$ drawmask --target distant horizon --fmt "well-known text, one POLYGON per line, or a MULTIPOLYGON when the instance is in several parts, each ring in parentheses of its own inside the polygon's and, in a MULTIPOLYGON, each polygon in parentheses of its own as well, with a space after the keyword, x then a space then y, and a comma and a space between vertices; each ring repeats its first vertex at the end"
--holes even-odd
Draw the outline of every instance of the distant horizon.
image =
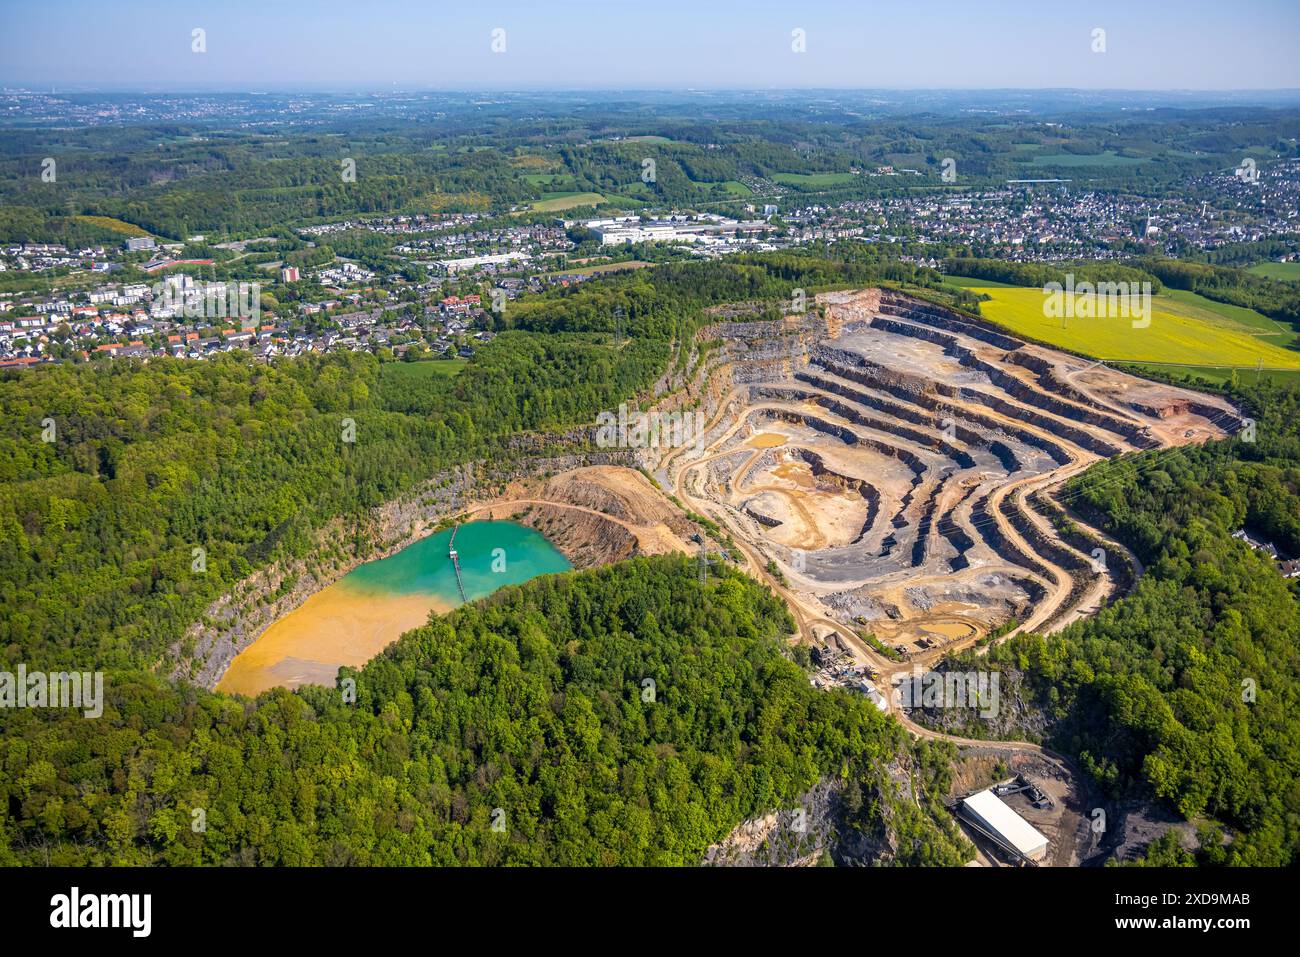
POLYGON ((860 93, 1059 93, 1146 95, 1191 95, 1274 96, 1284 94, 1300 95, 1300 86, 1288 87, 1195 88, 1191 87, 1150 88, 1042 86, 973 86, 969 87, 921 86, 810 86, 804 87, 716 86, 553 86, 467 86, 461 87, 360 85, 353 87, 305 84, 298 86, 265 85, 242 87, 131 86, 121 87, 76 82, 36 84, 0 79, 0 91, 58 95, 62 93, 139 94, 204 94, 261 95, 273 93, 302 93, 367 95, 400 93, 541 94, 651 93, 702 94, 860 93))
POLYGON ((363 6, 348 0, 228 0, 219 5, 181 0, 46 0, 42 4, 0 0, 0 56, 6 84, 37 90, 52 86, 87 92, 375 91, 394 88, 411 91, 792 90, 1015 90, 1243 92, 1300 89, 1300 23, 1291 0, 1242 0, 1230 6, 1198 0, 1136 4, 1128 0, 1093 0, 1086 7, 1029 0, 989 0, 978 9, 960 0, 931 0, 922 12, 898 7, 872 8, 852 0, 751 0, 703 4, 689 0, 660 0, 648 5, 597 0, 484 0, 472 5, 410 0, 379 0, 363 6))

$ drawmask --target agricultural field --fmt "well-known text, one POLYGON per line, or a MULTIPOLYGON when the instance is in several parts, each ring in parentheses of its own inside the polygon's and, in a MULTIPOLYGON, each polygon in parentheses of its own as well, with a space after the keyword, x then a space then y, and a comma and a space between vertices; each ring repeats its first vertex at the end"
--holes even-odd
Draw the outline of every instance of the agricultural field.
POLYGON ((628 260, 619 262, 607 263, 551 271, 541 274, 545 276, 594 275, 605 273, 635 270, 652 265, 650 262, 638 260, 628 260))
POLYGON ((1190 291, 1173 289, 1167 289, 1161 294, 1177 301, 1189 316, 1224 325, 1252 335, 1268 337, 1273 344, 1285 347, 1294 347, 1298 338, 1295 332, 1283 324, 1252 309, 1216 301, 1190 291))
POLYGON ((943 281, 945 285, 963 289, 972 289, 981 287, 992 288, 1017 288, 1009 284, 976 277, 969 277, 954 275, 945 275, 943 281))
POLYGON ((707 183, 701 183, 698 185, 707 186, 711 188, 718 187, 722 187, 727 193, 738 196, 745 196, 752 195, 752 190, 742 182, 735 180, 727 180, 727 181, 707 183))
POLYGON ((462 193, 434 192, 425 193, 421 198, 421 207, 433 212, 445 210, 473 210, 482 211, 489 208, 492 199, 486 194, 475 190, 470 190, 462 193))
POLYGON ((557 211, 576 207, 593 206, 605 202, 606 198, 602 194, 593 192, 561 192, 557 193, 544 193, 541 200, 532 202, 530 206, 533 211, 544 212, 557 211))
POLYGON ((774 173, 770 178, 775 182, 787 185, 813 187, 830 187, 844 185, 854 182, 857 178, 854 174, 846 172, 806 173, 774 173))
POLYGON ((394 381, 423 381, 431 378, 455 376, 469 361, 463 358, 431 359, 412 362, 393 362, 385 364, 382 368, 382 375, 394 381))
POLYGON ((115 232, 128 237, 142 237, 151 235, 149 232, 138 226, 113 217, 88 215, 79 215, 72 217, 77 221, 88 225, 115 232))
POLYGON ((573 178, 562 170, 554 171, 523 174, 522 179, 530 185, 537 187, 543 187, 553 192, 564 191, 568 187, 575 185, 573 178))
POLYGON ((1200 385, 1199 379, 1216 387, 1222 387, 1230 381, 1235 370, 1239 382, 1247 384, 1269 381, 1275 385, 1300 387, 1300 369, 1278 370, 1258 370, 1253 367, 1228 368, 1222 367, 1175 365, 1158 363, 1131 363, 1131 368, 1139 374, 1154 373, 1160 376, 1172 376, 1174 380, 1192 387, 1200 385))
POLYGON ((521 153, 511 158, 511 164, 517 168, 522 169, 545 170, 562 168, 562 164, 552 157, 530 153, 521 153))
POLYGON ((1100 154, 1076 154, 1072 153, 1038 154, 1033 156, 1032 164, 1036 166, 1053 167, 1109 167, 1132 166, 1147 162, 1147 157, 1124 157, 1111 150, 1100 154))
POLYGON ((1300 262, 1268 262, 1266 263, 1259 263, 1248 268, 1247 272, 1275 280, 1300 282, 1300 262))
MULTIPOLYGON (((983 286, 970 288, 970 292, 988 294, 989 300, 980 304, 983 316, 1017 334, 1079 353, 1115 361, 1163 363, 1221 368, 1255 368, 1300 370, 1300 351, 1284 348, 1286 337, 1263 334, 1265 329, 1252 329, 1244 322, 1202 304, 1209 301, 1190 302, 1163 294, 1153 297, 1149 327, 1134 328, 1132 318, 1049 318, 1045 313, 1045 298, 1041 289, 983 286)), ((1082 302, 1086 297, 1075 296, 1075 311, 1086 311, 1094 304, 1082 302)))

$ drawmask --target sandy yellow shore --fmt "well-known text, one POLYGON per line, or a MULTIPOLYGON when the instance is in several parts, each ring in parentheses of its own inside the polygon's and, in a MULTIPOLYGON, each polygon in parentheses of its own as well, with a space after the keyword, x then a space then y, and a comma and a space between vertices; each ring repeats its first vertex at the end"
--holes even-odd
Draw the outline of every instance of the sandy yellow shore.
POLYGON ((453 607, 432 594, 377 595, 336 583, 308 598, 301 606, 277 621, 232 661, 216 690, 253 696, 276 685, 291 688, 307 683, 333 685, 339 666, 361 667, 403 633, 426 623, 430 612, 444 613, 453 607))

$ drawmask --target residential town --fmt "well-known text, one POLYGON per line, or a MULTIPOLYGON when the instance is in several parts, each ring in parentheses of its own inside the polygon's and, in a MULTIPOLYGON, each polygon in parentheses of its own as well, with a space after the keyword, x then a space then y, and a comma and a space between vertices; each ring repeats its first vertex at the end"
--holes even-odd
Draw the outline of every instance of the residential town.
MULTIPOLYGON (((391 350, 400 356, 413 346, 434 355, 467 356, 493 333, 485 297, 500 304, 529 292, 582 282, 604 269, 636 268, 652 246, 670 257, 711 257, 849 240, 898 244, 905 260, 933 267, 952 246, 1013 261, 1106 260, 1142 251, 1167 255, 1290 236, 1300 230, 1300 159, 1276 163, 1263 178, 1227 173, 1197 178, 1184 195, 1156 199, 1114 191, 1079 189, 1068 182, 1010 183, 999 189, 920 193, 834 203, 748 204, 746 220, 695 211, 527 222, 469 212, 358 217, 293 230, 308 251, 333 237, 375 234, 396 239, 382 259, 361 262, 339 256, 309 267, 274 260, 258 266, 266 278, 239 284, 266 293, 290 292, 266 311, 256 295, 240 312, 212 302, 233 284, 214 279, 217 260, 191 254, 205 248, 203 235, 181 243, 134 235, 117 247, 101 245, 72 249, 51 242, 0 246, 0 271, 60 275, 57 291, 34 295, 0 294, 0 367, 124 357, 171 356, 196 360, 241 348, 262 359, 308 352, 391 350), (162 281, 110 281, 126 271, 162 281), (304 288, 323 293, 317 298, 298 296, 304 288), (186 308, 182 301, 203 300, 203 308, 186 308)), ((211 248, 238 259, 277 244, 275 236, 218 243, 211 248)), ((867 176, 906 176, 917 171, 881 167, 867 176)))
POLYGON ((303 304, 300 316, 326 319, 310 330, 300 321, 263 321, 256 287, 236 290, 223 283, 206 283, 180 272, 153 289, 143 284, 98 287, 77 297, 48 298, 36 304, 36 314, 0 318, 0 368, 58 361, 161 356, 199 360, 233 350, 246 350, 259 359, 315 353, 390 350, 399 357, 414 347, 435 356, 470 356, 474 345, 492 340, 480 295, 445 296, 419 309, 406 302, 390 308, 356 308, 363 298, 358 294, 303 304))

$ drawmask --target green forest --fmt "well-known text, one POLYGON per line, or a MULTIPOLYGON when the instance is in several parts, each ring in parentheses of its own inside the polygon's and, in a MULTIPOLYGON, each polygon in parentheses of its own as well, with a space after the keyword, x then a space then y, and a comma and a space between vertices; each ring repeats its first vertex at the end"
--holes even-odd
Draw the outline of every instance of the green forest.
MULTIPOLYGON (((865 115, 862 103, 829 105, 805 112, 794 105, 676 103, 665 111, 635 103, 587 102, 545 109, 504 100, 491 108, 450 101, 439 105, 439 120, 398 114, 368 121, 337 117, 333 129, 304 129, 268 115, 259 129, 223 130, 200 121, 9 129, 0 144, 0 241, 84 244, 120 241, 121 235, 76 217, 111 216, 167 239, 184 240, 194 233, 244 239, 292 224, 368 215, 454 211, 504 212, 553 192, 600 192, 613 208, 635 209, 644 204, 695 205, 721 212, 741 212, 754 184, 777 182, 793 196, 840 201, 946 187, 939 176, 944 157, 962 157, 963 186, 999 185, 1012 177, 1084 174, 1097 188, 1176 193, 1187 177, 1238 163, 1245 148, 1271 158, 1295 156, 1300 119, 1250 110, 1194 118, 1181 110, 1112 119, 1077 117, 1070 124, 1011 126, 988 116, 942 117, 920 107, 910 117, 865 115), (915 169, 915 177, 866 176, 881 165, 915 169), (58 182, 41 179, 41 160, 59 156, 58 182), (356 179, 346 182, 340 174, 343 159, 355 161, 356 179), (654 161, 654 177, 643 179, 645 160, 654 161)), ((259 110, 235 96, 239 110, 259 110)))
POLYGON ((63 667, 150 667, 215 597, 272 558, 309 552, 313 531, 333 517, 358 516, 451 466, 484 458, 508 461, 507 437, 518 432, 554 430, 588 421, 652 381, 667 360, 668 346, 647 339, 613 351, 608 345, 565 335, 541 337, 519 332, 503 335, 454 378, 391 376, 373 355, 348 353, 268 366, 234 354, 205 364, 163 359, 136 367, 126 364, 57 365, 32 377, 9 375, 0 381, 0 568, 2 575, 0 646, 6 659, 63 667), (206 550, 206 572, 191 571, 193 548, 206 550), (356 441, 345 441, 346 419, 351 422, 356 441))

